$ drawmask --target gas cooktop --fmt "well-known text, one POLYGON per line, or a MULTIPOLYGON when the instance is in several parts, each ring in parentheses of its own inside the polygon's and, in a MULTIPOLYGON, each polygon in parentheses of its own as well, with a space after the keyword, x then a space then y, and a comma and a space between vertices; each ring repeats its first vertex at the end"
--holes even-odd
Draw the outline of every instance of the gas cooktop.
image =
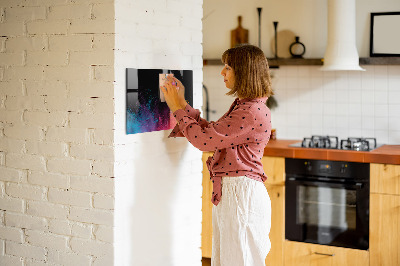
POLYGON ((310 137, 305 137, 302 142, 295 143, 288 146, 294 147, 311 148, 338 149, 343 150, 368 151, 370 151, 382 145, 377 145, 376 138, 351 137, 339 141, 339 138, 336 136, 322 136, 314 135, 310 137))

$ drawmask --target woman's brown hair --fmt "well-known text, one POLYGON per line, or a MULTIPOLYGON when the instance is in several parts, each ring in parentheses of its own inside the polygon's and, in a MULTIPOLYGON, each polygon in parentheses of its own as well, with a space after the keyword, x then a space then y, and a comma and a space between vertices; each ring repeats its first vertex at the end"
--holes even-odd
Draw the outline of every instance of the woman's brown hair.
POLYGON ((229 91, 226 95, 233 95, 240 98, 250 98, 252 99, 262 97, 268 97, 274 94, 271 87, 271 80, 269 70, 268 62, 262 50, 255 46, 251 45, 241 45, 225 51, 222 56, 222 62, 233 69, 235 76, 235 83, 234 88, 229 91))

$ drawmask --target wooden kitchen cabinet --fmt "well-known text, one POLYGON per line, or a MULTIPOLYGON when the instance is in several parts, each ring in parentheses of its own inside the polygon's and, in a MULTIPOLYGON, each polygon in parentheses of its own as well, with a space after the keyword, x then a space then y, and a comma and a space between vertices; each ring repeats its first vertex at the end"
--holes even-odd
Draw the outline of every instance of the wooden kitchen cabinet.
MULTIPOLYGON (((272 216, 270 238, 272 246, 270 251, 266 259, 266 265, 283 265, 284 221, 284 182, 285 178, 284 171, 284 165, 285 159, 282 157, 263 157, 262 161, 264 168, 264 170, 268 178, 265 184, 266 187, 271 200, 272 210, 272 216)), ((211 152, 205 152, 203 155, 203 183, 202 206, 202 257, 210 258, 212 254, 212 205, 211 201, 212 189, 212 184, 210 181, 210 176, 206 165, 206 161, 209 156, 213 156, 211 152)))
POLYGON ((400 265, 400 183, 400 165, 378 164, 370 164, 371 172, 370 176, 371 182, 370 207, 370 266, 389 265, 400 265))
POLYGON ((212 183, 210 180, 210 175, 206 163, 208 157, 214 154, 210 152, 204 152, 202 157, 203 165, 203 179, 202 184, 203 188, 202 197, 202 230, 201 241, 202 257, 211 258, 212 252, 212 207, 213 205, 211 201, 212 191, 212 183))
POLYGON ((371 193, 378 193, 396 195, 400 195, 400 165, 382 164, 378 164, 370 163, 370 189, 371 193))
POLYGON ((313 244, 290 241, 286 240, 284 244, 285 248, 284 265, 287 266, 348 266, 364 266, 369 265, 369 255, 368 251, 346 248, 313 244))

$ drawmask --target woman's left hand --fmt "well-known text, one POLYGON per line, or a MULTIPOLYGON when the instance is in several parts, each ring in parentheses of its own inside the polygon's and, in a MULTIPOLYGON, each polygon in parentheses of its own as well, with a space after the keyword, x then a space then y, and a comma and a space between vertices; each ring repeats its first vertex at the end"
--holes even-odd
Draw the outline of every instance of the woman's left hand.
POLYGON ((179 109, 183 109, 187 106, 182 106, 178 92, 179 88, 180 89, 177 85, 176 81, 170 77, 167 77, 167 79, 163 87, 162 85, 161 89, 164 95, 165 99, 166 102, 171 111, 174 112, 179 109))

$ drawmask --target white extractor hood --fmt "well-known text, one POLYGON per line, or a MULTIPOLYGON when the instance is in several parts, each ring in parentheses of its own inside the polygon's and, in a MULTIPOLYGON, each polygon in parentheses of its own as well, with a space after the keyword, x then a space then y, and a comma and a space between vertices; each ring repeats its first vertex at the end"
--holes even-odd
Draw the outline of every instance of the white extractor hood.
POLYGON ((359 57, 356 46, 356 22, 355 20, 356 8, 355 0, 328 0, 328 41, 323 64, 320 70, 327 71, 352 70, 363 71, 366 71, 359 66, 359 57))

